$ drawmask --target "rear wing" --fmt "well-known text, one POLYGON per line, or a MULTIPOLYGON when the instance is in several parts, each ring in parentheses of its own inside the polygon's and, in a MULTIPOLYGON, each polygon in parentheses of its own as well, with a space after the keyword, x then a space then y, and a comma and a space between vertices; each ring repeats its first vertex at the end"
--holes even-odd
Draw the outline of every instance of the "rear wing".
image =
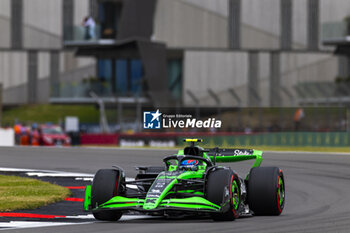
POLYGON ((184 150, 180 150, 179 153, 183 155, 185 151, 185 153, 189 155, 194 153, 195 154, 199 154, 200 149, 203 152, 204 156, 211 160, 215 166, 216 162, 237 162, 247 160, 255 159, 255 161, 253 165, 253 167, 259 167, 263 159, 262 158, 262 151, 251 149, 219 149, 218 147, 211 149, 205 149, 195 146, 196 141, 197 142, 203 142, 203 140, 194 138, 195 139, 188 138, 183 140, 186 142, 191 142, 190 147, 186 147, 184 150), (192 150, 187 153, 186 153, 186 149, 191 149, 192 150), (192 151, 193 148, 194 151, 192 151))
POLYGON ((263 159, 262 158, 262 151, 250 149, 223 149, 213 148, 215 149, 210 149, 207 153, 207 155, 214 164, 217 162, 236 162, 248 160, 255 159, 255 161, 253 165, 253 167, 259 167, 263 159))

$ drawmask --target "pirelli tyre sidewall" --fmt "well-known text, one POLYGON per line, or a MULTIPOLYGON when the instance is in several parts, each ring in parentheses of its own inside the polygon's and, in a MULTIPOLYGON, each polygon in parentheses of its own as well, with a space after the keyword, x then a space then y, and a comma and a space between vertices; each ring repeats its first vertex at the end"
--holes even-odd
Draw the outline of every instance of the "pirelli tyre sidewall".
POLYGON ((212 214, 213 221, 231 221, 239 217, 238 209, 240 205, 240 182, 237 174, 230 169, 226 168, 217 168, 212 170, 211 170, 207 177, 206 182, 206 199, 216 204, 222 206, 222 212, 218 213, 212 214))
POLYGON ((280 215, 284 209, 285 201, 285 189, 284 176, 282 170, 277 167, 258 167, 256 168, 252 168, 250 171, 248 183, 248 200, 249 208, 253 211, 254 215, 280 215))
POLYGON ((123 179, 122 174, 124 173, 119 170, 115 169, 99 169, 95 175, 92 183, 91 194, 91 201, 93 212, 94 217, 98 220, 111 221, 115 221, 121 218, 122 212, 118 211, 102 210, 97 208, 102 204, 106 202, 112 198, 112 197, 116 196, 120 193, 121 187, 121 182, 123 179))

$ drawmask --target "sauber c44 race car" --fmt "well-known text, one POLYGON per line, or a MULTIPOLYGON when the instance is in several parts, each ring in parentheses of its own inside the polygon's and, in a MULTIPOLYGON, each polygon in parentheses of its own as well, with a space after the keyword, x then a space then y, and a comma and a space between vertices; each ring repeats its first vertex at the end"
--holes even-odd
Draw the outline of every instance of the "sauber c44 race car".
POLYGON ((250 149, 204 149, 194 144, 202 139, 185 139, 190 145, 177 153, 164 158, 165 167, 138 167, 139 172, 134 180, 125 179, 125 172, 117 166, 112 169, 99 169, 95 175, 91 186, 86 186, 84 204, 84 210, 91 211, 97 220, 116 221, 125 213, 136 213, 152 215, 176 216, 195 215, 206 215, 217 221, 231 221, 243 215, 281 215, 285 202, 285 188, 283 172, 277 167, 260 167, 262 160, 262 151, 250 149), (243 178, 230 168, 218 165, 217 163, 244 161, 245 160, 256 159, 248 175, 243 178))

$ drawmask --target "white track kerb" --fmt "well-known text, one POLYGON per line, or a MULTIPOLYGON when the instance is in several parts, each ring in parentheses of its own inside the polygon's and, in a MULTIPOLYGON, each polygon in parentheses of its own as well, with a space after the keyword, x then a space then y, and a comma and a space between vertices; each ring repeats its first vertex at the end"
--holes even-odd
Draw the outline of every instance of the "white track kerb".
MULTIPOLYGON (((18 221, 0 222, 0 230, 21 229, 28 228, 49 227, 67 225, 90 224, 95 220, 92 214, 88 214, 86 215, 66 216, 64 222, 54 221, 56 222, 38 221, 18 221), (71 220, 77 219, 86 220, 86 222, 67 222, 67 219, 73 219, 71 220)), ((28 176, 33 177, 52 177, 63 178, 61 177, 73 178, 76 180, 92 181, 94 174, 80 173, 46 170, 25 169, 19 168, 10 168, 0 167, 0 172, 11 172, 24 173, 28 176)), ((130 220, 150 218, 152 216, 138 216, 126 215, 121 218, 121 221, 126 221, 130 220)), ((126 178, 126 180, 133 180, 133 178, 126 178)))

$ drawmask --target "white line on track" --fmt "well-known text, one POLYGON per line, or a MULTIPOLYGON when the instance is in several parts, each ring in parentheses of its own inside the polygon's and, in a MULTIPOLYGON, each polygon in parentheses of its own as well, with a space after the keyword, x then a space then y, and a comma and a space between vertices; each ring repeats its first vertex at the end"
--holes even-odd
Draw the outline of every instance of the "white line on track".
MULTIPOLYGON (((0 231, 3 230, 13 230, 17 229, 34 228, 47 227, 60 226, 69 225, 90 224, 94 222, 68 223, 70 222, 49 222, 29 221, 11 221, 9 222, 0 222, 0 231)), ((153 218, 158 218, 160 217, 150 216, 143 216, 129 215, 125 215, 118 221, 124 221, 139 220, 153 218)), ((79 219, 94 220, 94 219, 93 215, 80 215, 78 216, 67 216, 67 218, 79 219)))
POLYGON ((89 215, 84 215, 70 216, 66 216, 66 218, 75 219, 94 219, 93 215, 91 214, 87 214, 89 215))
POLYGON ((47 177, 81 177, 79 178, 86 177, 93 177, 93 175, 81 174, 77 173, 61 172, 54 173, 38 172, 27 172, 25 173, 29 176, 47 177))
POLYGON ((144 219, 156 218, 160 218, 159 216, 155 216, 139 215, 123 215, 120 220, 123 221, 135 220, 144 219))
POLYGON ((91 222, 80 223, 76 223, 58 222, 44 222, 26 221, 11 221, 9 222, 0 222, 0 230, 20 229, 26 228, 30 228, 49 227, 56 226, 69 225, 86 224, 90 224, 91 222))
MULTIPOLYGON (((120 220, 128 221, 131 220, 144 219, 155 218, 155 216, 141 215, 123 215, 120 220)), ((77 219, 90 219, 94 220, 95 219, 92 214, 89 214, 87 215, 70 216, 66 216, 66 218, 77 219)))
POLYGON ((87 181, 91 181, 92 183, 93 178, 88 178, 76 177, 75 180, 87 181))
MULTIPOLYGON (((8 168, 0 167, 0 171, 5 172, 22 172, 29 176, 46 177, 71 177, 76 179, 74 180, 92 181, 94 176, 93 174, 82 173, 66 172, 59 171, 45 170, 26 169, 18 168, 8 168)), ((133 188, 137 188, 137 186, 135 185, 127 185, 128 187, 133 188)), ((127 176, 126 181, 132 181, 135 179, 133 178, 128 178, 127 176)))
POLYGON ((30 169, 14 168, 6 168, 0 167, 0 171, 7 172, 30 172, 35 171, 37 170, 30 169))
POLYGON ((5 172, 24 172, 28 174, 30 176, 37 176, 41 177, 45 176, 56 177, 91 177, 95 176, 93 174, 81 173, 68 172, 58 171, 47 170, 43 170, 16 168, 10 168, 0 167, 0 171, 5 172))

